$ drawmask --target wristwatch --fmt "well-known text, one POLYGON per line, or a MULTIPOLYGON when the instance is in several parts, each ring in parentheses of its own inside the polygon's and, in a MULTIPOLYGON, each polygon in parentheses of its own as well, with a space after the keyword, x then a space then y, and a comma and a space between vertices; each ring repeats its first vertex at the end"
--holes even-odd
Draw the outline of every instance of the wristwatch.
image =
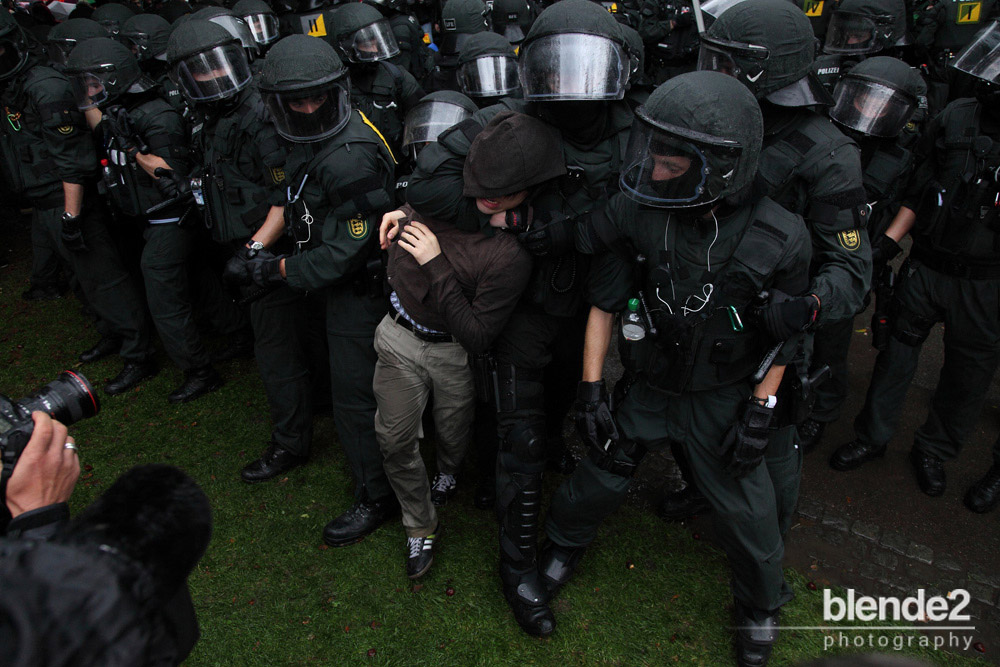
POLYGON ((265 248, 264 244, 261 241, 251 240, 248 245, 247 257, 251 259, 257 256, 258 253, 265 248))
POLYGON ((71 222, 75 221, 79 218, 79 214, 75 216, 68 212, 64 211, 61 217, 61 221, 65 223, 66 222, 71 222))
POLYGON ((762 407, 772 409, 776 406, 777 402, 777 397, 773 395, 769 395, 765 398, 767 399, 754 396, 751 396, 751 400, 752 400, 762 407))

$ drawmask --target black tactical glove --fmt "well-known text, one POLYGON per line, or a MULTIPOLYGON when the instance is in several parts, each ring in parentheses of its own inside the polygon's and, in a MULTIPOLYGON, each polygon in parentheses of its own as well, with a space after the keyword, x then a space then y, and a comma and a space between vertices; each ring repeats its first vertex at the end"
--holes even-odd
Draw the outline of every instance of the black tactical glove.
POLYGON ((518 234, 518 240, 531 254, 541 257, 550 255, 559 256, 564 254, 572 248, 573 242, 573 221, 557 213, 555 217, 536 215, 532 229, 518 234))
POLYGON ((68 213, 64 213, 62 217, 61 239, 65 247, 72 252, 83 252, 88 249, 84 239, 80 225, 80 215, 72 216, 68 213))
POLYGON ((169 199, 175 199, 187 196, 191 191, 191 183, 189 178, 180 174, 173 170, 165 169, 160 167, 154 170, 155 181, 155 185, 164 198, 169 199))
POLYGON ((578 383, 576 408, 576 424, 578 432, 585 443, 598 449, 605 450, 608 440, 617 441, 620 437, 608 403, 608 398, 603 381, 599 382, 586 382, 582 381, 578 383))
POLYGON ((531 224, 532 218, 532 209, 526 202, 518 206, 505 211, 507 231, 519 234, 526 231, 531 224))
POLYGON ((774 409, 763 406, 755 398, 750 398, 743 406, 737 422, 729 430, 724 437, 722 451, 728 453, 727 471, 736 478, 742 478, 754 470, 762 461, 766 450, 771 432, 770 428, 774 414, 774 409))
POLYGON ((890 237, 884 234, 880 234, 872 243, 872 261, 875 266, 887 263, 893 259, 903 251, 898 243, 890 237))
POLYGON ((250 271, 253 283, 261 287, 267 288, 284 284, 286 280, 280 273, 280 262, 285 256, 277 256, 267 253, 268 256, 264 257, 260 254, 251 259, 247 260, 247 265, 250 271))
POLYGON ((238 249, 227 262, 223 274, 223 280, 225 284, 238 287, 248 286, 254 282, 251 261, 255 258, 263 260, 276 258, 273 254, 265 249, 259 251, 252 257, 250 249, 244 246, 238 249))
POLYGON ((752 316, 754 320, 774 341, 783 341, 788 339, 798 332, 804 331, 812 325, 816 318, 819 308, 816 298, 810 295, 794 297, 778 290, 771 290, 766 303, 752 309, 752 316))

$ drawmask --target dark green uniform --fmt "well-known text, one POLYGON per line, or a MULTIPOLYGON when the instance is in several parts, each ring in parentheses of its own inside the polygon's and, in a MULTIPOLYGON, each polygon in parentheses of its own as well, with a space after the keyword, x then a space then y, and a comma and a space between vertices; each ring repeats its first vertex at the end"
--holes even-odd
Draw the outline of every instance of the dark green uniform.
MULTIPOLYGON (((887 349, 878 355, 863 409, 854 423, 858 440, 876 448, 887 444, 894 434, 901 406, 917 365, 921 345, 937 322, 945 322, 945 361, 926 422, 915 432, 914 451, 945 461, 955 458, 975 427, 997 365, 1000 342, 1000 237, 996 200, 999 196, 993 174, 1000 165, 1000 121, 974 99, 959 99, 949 105, 930 125, 915 159, 918 166, 903 204, 918 212, 910 258, 901 270, 895 299, 897 317, 887 349)), ((994 461, 1000 465, 1000 447, 994 447, 994 461)))
POLYGON ((285 210, 286 223, 297 245, 295 254, 285 260, 288 286, 300 290, 318 290, 325 298, 327 318, 326 325, 335 422, 339 438, 356 481, 355 494, 358 499, 379 501, 394 494, 382 469, 382 461, 374 430, 376 406, 372 385, 377 356, 373 346, 375 329, 387 311, 387 303, 381 291, 380 272, 370 273, 373 266, 380 266, 377 243, 377 230, 382 214, 392 207, 393 159, 385 142, 364 115, 353 111, 349 123, 331 138, 314 144, 295 144, 287 164, 289 195, 285 210))
POLYGON ((385 10, 392 15, 387 18, 400 50, 399 54, 391 59, 392 63, 409 72, 419 82, 423 82, 433 67, 433 52, 424 42, 424 30, 412 15, 385 10))
MULTIPOLYGON (((672 338, 663 333, 657 346, 648 336, 642 341, 645 363, 615 414, 622 440, 612 462, 597 463, 592 457, 582 460, 573 476, 558 489, 551 506, 545 530, 556 543, 565 546, 587 546, 595 537, 599 523, 623 502, 635 466, 648 449, 662 450, 671 442, 679 443, 692 467, 695 480, 715 509, 721 542, 731 562, 735 597, 753 609, 774 610, 792 598, 781 571, 783 544, 778 515, 791 513, 798 490, 800 454, 792 444, 771 442, 764 465, 739 480, 725 471, 725 456, 719 445, 753 388, 749 379, 765 354, 768 340, 749 327, 734 333, 728 307, 732 305, 747 323, 750 305, 761 290, 775 288, 796 295, 808 285, 809 237, 801 219, 767 199, 718 217, 718 238, 711 220, 685 224, 665 211, 641 207, 617 194, 611 201, 606 218, 631 252, 668 264, 677 280, 663 285, 654 266, 647 267, 639 285, 632 282, 629 262, 611 254, 597 260, 591 274, 589 294, 591 302, 605 312, 620 312, 639 287, 644 288, 653 312, 665 308, 656 301, 669 292, 666 302, 696 304, 706 282, 716 285, 708 305, 686 318, 686 330, 672 338)), ((583 235, 580 242, 586 247, 590 235, 583 235)))
POLYGON ((93 186, 99 164, 90 134, 76 105, 67 78, 53 69, 29 62, 24 71, 8 81, 3 91, 2 102, 7 119, 0 136, 3 176, 15 192, 26 197, 33 205, 33 228, 46 237, 72 268, 89 303, 99 317, 98 326, 102 335, 122 338, 121 356, 128 361, 144 362, 153 352, 141 297, 123 267, 102 219, 105 211, 93 186), (87 250, 71 251, 63 244, 61 217, 64 211, 63 182, 86 185, 80 224, 87 250))
POLYGON ((405 115, 424 96, 424 92, 412 75, 407 71, 390 62, 376 62, 369 66, 353 63, 349 65, 351 84, 351 106, 363 113, 379 130, 388 143, 395 156, 400 157, 403 131, 403 122, 405 115))

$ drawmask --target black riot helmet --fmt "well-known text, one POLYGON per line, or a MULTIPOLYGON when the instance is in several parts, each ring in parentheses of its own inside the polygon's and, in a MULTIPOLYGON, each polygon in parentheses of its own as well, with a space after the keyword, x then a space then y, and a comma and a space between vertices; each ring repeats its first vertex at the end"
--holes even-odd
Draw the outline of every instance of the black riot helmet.
POLYGON ((1000 21, 993 21, 979 31, 974 38, 951 62, 951 66, 965 73, 991 84, 1000 83, 1000 21))
POLYGON ((46 38, 46 52, 51 63, 58 68, 64 66, 71 52, 76 45, 87 39, 107 36, 107 32, 104 27, 91 19, 76 18, 70 19, 51 28, 46 38))
POLYGON ((894 46, 906 45, 906 8, 904 0, 843 0, 832 13, 827 30, 823 52, 830 54, 861 55, 881 53, 894 46))
POLYGON ((517 57, 511 44, 502 36, 494 32, 483 32, 470 36, 458 58, 457 81, 463 93, 474 98, 509 96, 519 91, 520 87, 517 70, 517 57))
POLYGON ((488 18, 489 14, 489 7, 481 0, 447 0, 442 8, 441 31, 441 41, 440 48, 442 53, 451 54, 459 54, 470 35, 490 30, 488 18))
POLYGON ((541 101, 598 100, 621 100, 624 96, 627 82, 633 63, 625 47, 625 39, 617 21, 599 5, 587 0, 560 0, 540 13, 520 48, 518 66, 524 99, 541 101))
POLYGON ((0 81, 6 80, 16 75, 24 69, 29 57, 29 47, 26 37, 14 18, 8 11, 4 10, 0 12, 0 81))
POLYGON ((747 88, 728 76, 716 72, 698 71, 676 76, 655 89, 645 103, 637 108, 619 183, 626 196, 642 204, 659 208, 699 210, 739 193, 752 184, 757 170, 763 135, 763 119, 757 101, 747 88))
POLYGON ((390 10, 393 12, 404 13, 407 4, 406 0, 362 0, 382 10, 390 10))
POLYGON ((115 2, 111 2, 96 8, 91 16, 92 19, 103 26, 109 36, 114 37, 118 36, 122 27, 126 21, 137 14, 129 7, 115 2))
POLYGON ((339 6, 331 13, 330 22, 333 27, 334 45, 341 57, 351 63, 367 63, 387 60, 399 54, 400 50, 389 23, 378 10, 371 6, 360 2, 351 2, 339 6))
POLYGON ((132 51, 140 62, 155 59, 165 61, 167 44, 172 29, 170 23, 161 16, 153 14, 139 14, 127 20, 123 25, 119 36, 132 51))
POLYGON ((750 89, 759 100, 765 99, 780 106, 795 107, 829 104, 832 99, 812 73, 816 44, 812 26, 802 10, 786 0, 745 0, 724 10, 702 36, 698 69, 720 71, 735 77, 750 89))
POLYGON ((463 94, 448 89, 431 93, 422 98, 405 116, 402 144, 404 149, 409 151, 415 161, 418 151, 429 143, 435 142, 440 134, 462 121, 472 116, 477 110, 476 104, 463 94))
POLYGON ((503 37, 515 48, 523 41, 535 19, 535 12, 526 0, 493 0, 491 11, 492 23, 492 30, 503 37))
POLYGON ((170 77, 193 103, 209 103, 232 98, 252 82, 252 75, 246 53, 241 44, 224 28, 210 21, 191 19, 177 26, 168 40, 167 59, 170 66, 170 77))
POLYGON ((141 93, 153 89, 156 85, 141 70, 138 61, 129 48, 118 41, 105 37, 84 40, 72 50, 65 67, 65 73, 70 78, 78 108, 82 110, 98 107, 103 108, 120 101, 126 93, 141 93))
POLYGON ((260 53, 260 49, 247 23, 232 11, 223 7, 206 7, 194 13, 192 19, 209 21, 222 27, 233 37, 237 39, 245 50, 248 58, 252 62, 260 53))
POLYGON ((280 38, 279 20, 275 11, 263 0, 239 0, 233 7, 233 13, 242 18, 249 28, 260 49, 264 51, 280 38))
POLYGON ((334 136, 349 122, 351 113, 348 72, 333 47, 325 41, 303 35, 292 35, 281 40, 272 47, 265 59, 259 82, 259 88, 278 134, 292 142, 307 143, 318 141, 334 136))
POLYGON ((864 60, 855 66, 838 82, 834 92, 834 105, 829 111, 830 119, 849 129, 871 137, 888 138, 897 136, 911 119, 918 106, 923 84, 917 71, 898 59, 884 56, 877 56, 864 60))

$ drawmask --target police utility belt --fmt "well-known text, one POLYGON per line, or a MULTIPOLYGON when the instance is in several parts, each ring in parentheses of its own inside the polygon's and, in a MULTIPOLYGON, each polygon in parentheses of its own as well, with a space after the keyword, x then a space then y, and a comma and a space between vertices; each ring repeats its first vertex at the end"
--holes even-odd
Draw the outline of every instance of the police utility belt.
POLYGON ((979 280, 1000 278, 1000 265, 992 264, 978 264, 966 262, 956 257, 948 257, 914 243, 910 257, 933 270, 949 276, 964 279, 979 280))

